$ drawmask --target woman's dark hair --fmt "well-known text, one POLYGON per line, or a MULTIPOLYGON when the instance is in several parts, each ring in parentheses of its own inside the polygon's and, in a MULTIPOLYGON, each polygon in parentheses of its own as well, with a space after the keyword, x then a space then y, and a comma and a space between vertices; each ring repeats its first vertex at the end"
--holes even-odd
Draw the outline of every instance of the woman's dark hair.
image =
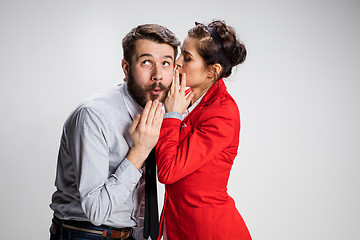
POLYGON ((163 26, 156 24, 143 24, 145 25, 140 25, 132 29, 122 40, 123 54, 124 59, 131 65, 131 59, 135 51, 135 44, 136 40, 143 39, 154 41, 154 42, 167 44, 173 47, 174 51, 174 58, 175 60, 178 52, 178 46, 180 46, 180 41, 176 37, 170 30, 163 26))
POLYGON ((216 75, 216 80, 230 76, 233 67, 244 62, 247 54, 244 44, 240 42, 236 36, 235 30, 230 26, 226 25, 225 21, 215 20, 207 25, 196 23, 196 26, 188 31, 188 36, 199 40, 198 43, 197 50, 204 60, 206 65, 209 66, 218 63, 224 68, 217 77, 216 75))

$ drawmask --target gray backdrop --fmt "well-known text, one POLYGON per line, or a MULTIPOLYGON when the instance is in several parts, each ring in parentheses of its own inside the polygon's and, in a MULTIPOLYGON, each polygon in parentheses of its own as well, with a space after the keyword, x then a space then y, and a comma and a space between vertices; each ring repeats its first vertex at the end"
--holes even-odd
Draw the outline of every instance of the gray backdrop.
MULTIPOLYGON (((222 19, 234 27, 248 49, 248 57, 245 63, 236 69, 227 82, 229 90, 238 103, 241 113, 242 125, 239 152, 233 166, 228 188, 248 226, 254 240, 319 240, 360 239, 359 225, 360 221, 359 167, 360 101, 359 87, 360 73, 360 2, 355 0, 247 1, 132 1, 26 1, 0 0, 0 105, 1 113, 0 190, 0 225, 1 239, 47 239, 52 213, 49 207, 54 181, 57 154, 62 125, 71 110, 83 99, 93 94, 107 89, 122 81, 123 75, 120 65, 122 57, 121 40, 130 29, 140 24, 156 23, 168 26, 182 41, 195 21, 207 23, 213 19, 222 19)), ((164 188, 159 184, 161 207, 164 188)))

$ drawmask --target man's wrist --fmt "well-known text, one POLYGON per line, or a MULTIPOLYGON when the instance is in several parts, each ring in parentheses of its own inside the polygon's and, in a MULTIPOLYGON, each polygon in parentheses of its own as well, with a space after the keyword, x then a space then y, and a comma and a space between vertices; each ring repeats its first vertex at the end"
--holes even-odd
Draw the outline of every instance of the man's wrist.
POLYGON ((126 157, 138 170, 140 170, 144 162, 149 154, 151 150, 149 151, 133 146, 129 151, 126 157))

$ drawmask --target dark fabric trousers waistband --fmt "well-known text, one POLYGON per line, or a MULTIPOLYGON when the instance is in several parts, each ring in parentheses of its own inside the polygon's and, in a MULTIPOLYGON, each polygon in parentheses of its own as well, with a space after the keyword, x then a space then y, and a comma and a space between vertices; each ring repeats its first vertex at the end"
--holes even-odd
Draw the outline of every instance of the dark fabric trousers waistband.
MULTIPOLYGON (((103 225, 97 226, 91 223, 92 222, 84 221, 66 220, 62 220, 54 216, 53 218, 53 222, 56 221, 59 223, 62 221, 64 224, 71 225, 79 227, 94 229, 99 230, 105 230, 109 228, 109 226, 103 225)), ((122 231, 124 229, 130 229, 130 227, 123 228, 119 228, 111 227, 113 229, 118 231, 122 231)))
POLYGON ((117 228, 104 225, 97 226, 92 224, 91 222, 84 221, 66 220, 62 220, 54 216, 52 220, 52 225, 50 229, 51 233, 55 235, 61 233, 65 229, 82 232, 84 233, 95 234, 104 237, 104 239, 119 239, 123 240, 128 239, 132 239, 131 235, 132 235, 132 227, 121 228, 117 228))

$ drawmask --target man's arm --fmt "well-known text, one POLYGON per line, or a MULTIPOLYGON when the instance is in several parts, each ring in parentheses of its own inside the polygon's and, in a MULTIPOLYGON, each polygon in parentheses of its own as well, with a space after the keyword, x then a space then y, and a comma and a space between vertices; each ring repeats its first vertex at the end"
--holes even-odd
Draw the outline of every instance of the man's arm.
POLYGON ((77 115, 70 129, 71 135, 68 143, 74 159, 73 163, 75 170, 76 184, 80 194, 81 205, 86 215, 91 222, 96 225, 100 225, 107 221, 113 212, 120 208, 126 201, 136 186, 142 174, 139 170, 151 150, 155 145, 157 141, 162 120, 162 113, 158 111, 158 105, 149 103, 145 108, 141 116, 135 119, 130 129, 134 144, 127 157, 120 164, 114 173, 109 177, 109 160, 108 156, 109 150, 106 137, 112 129, 107 126, 103 116, 89 108, 83 108, 77 115))

